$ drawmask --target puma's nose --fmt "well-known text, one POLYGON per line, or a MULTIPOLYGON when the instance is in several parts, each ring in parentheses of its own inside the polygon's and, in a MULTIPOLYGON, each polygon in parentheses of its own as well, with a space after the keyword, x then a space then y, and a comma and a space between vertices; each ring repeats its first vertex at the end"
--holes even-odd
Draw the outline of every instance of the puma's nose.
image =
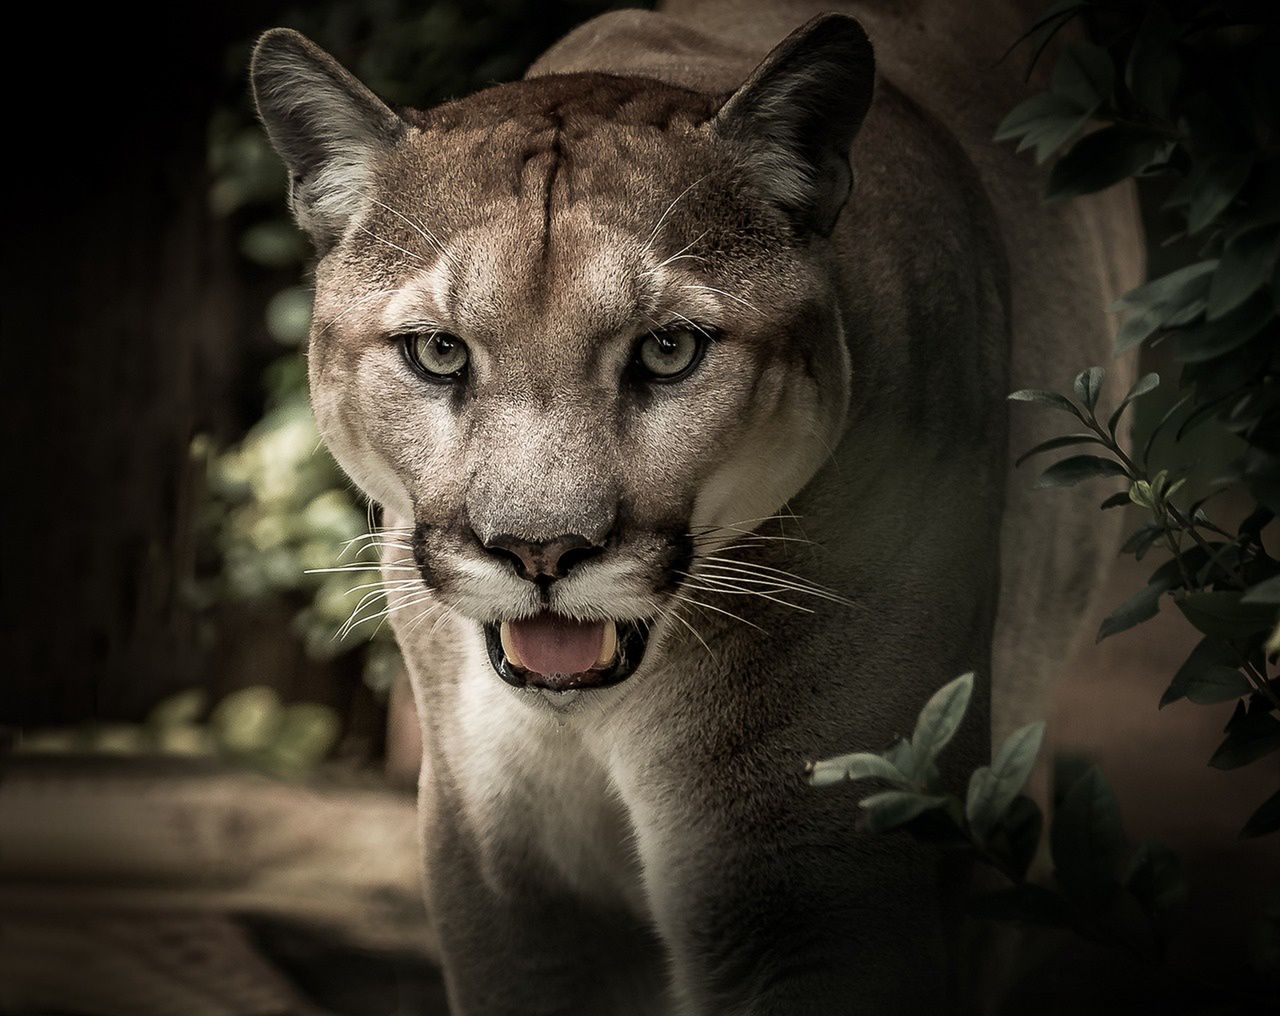
POLYGON ((511 561, 522 578, 543 585, 566 576, 575 565, 602 552, 604 548, 577 534, 565 534, 546 541, 535 542, 508 535, 499 535, 482 544, 491 555, 511 561))

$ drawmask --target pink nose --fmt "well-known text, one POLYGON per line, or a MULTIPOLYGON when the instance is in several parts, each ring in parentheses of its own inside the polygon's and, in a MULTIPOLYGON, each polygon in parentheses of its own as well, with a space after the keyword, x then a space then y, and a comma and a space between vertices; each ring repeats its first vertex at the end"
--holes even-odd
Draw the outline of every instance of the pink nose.
POLYGON ((577 534, 565 534, 546 541, 530 541, 504 534, 492 538, 483 545, 494 556, 509 560, 521 577, 542 585, 566 576, 575 565, 602 552, 604 548, 577 534))

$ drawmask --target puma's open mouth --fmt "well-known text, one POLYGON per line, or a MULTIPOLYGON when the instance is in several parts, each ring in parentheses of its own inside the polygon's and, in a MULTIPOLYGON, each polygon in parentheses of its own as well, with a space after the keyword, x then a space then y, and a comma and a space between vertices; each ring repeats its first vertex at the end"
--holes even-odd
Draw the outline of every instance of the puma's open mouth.
POLYGON ((607 687, 626 679, 640 663, 646 648, 649 632, 647 624, 633 621, 581 621, 546 612, 531 618, 483 625, 489 658, 498 675, 512 686, 541 688, 558 692, 607 687))

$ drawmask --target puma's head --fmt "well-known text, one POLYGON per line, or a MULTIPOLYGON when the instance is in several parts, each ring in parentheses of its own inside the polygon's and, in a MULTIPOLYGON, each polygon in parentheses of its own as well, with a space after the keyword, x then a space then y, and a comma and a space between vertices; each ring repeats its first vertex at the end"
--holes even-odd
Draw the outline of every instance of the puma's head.
POLYGON ((632 672, 644 651, 650 626, 675 607, 695 549, 770 517, 810 479, 839 437, 848 394, 848 365, 823 244, 850 191, 849 146, 871 100, 873 56, 863 31, 852 18, 826 15, 790 36, 731 96, 708 96, 649 80, 598 75, 551 76, 503 85, 426 112, 392 110, 308 39, 285 29, 266 33, 253 55, 252 80, 261 117, 290 174, 292 211, 319 251, 310 351, 311 397, 322 433, 339 463, 370 497, 413 523, 412 553, 426 583, 455 613, 485 625, 494 666, 507 681, 559 689, 609 684, 632 672))

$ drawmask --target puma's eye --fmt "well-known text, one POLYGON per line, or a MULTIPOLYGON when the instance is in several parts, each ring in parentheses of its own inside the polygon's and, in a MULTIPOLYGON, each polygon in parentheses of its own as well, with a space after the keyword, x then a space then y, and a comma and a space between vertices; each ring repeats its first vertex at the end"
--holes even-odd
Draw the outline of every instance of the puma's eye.
POLYGON ((700 362, 705 346, 705 337, 689 329, 672 329, 648 334, 637 346, 633 360, 642 374, 649 380, 661 382, 671 382, 679 380, 688 375, 700 362))
POLYGON ((469 360, 468 350, 464 342, 457 337, 444 332, 421 332, 399 336, 406 358, 415 371, 428 380, 439 383, 452 383, 464 377, 469 360))

